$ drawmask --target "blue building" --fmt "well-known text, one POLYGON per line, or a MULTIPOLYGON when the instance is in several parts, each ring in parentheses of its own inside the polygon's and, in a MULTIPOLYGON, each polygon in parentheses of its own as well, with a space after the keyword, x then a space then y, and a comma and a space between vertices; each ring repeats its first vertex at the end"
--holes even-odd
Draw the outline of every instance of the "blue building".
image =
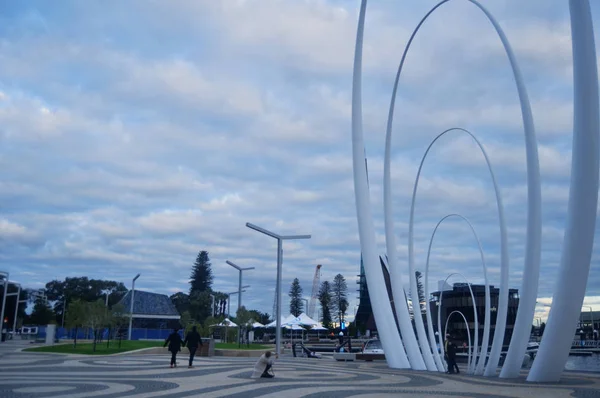
MULTIPOLYGON (((180 326, 180 315, 172 301, 167 295, 137 290, 134 293, 133 318, 133 329, 169 329, 180 326)), ((128 291, 119 304, 124 306, 126 316, 129 317, 131 305, 131 291, 128 291)))

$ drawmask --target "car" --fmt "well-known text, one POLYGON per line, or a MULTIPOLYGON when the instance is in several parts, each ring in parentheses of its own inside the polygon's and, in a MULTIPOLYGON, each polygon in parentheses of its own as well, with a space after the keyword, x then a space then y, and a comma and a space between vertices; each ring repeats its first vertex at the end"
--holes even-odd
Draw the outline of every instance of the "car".
POLYGON ((377 339, 371 339, 366 342, 363 347, 362 353, 365 354, 384 354, 384 351, 381 344, 381 341, 377 339))

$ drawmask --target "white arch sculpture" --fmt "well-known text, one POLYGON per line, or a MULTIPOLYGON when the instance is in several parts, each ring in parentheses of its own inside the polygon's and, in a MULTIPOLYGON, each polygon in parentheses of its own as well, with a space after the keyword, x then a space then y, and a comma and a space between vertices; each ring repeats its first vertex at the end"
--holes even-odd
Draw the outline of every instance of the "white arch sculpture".
MULTIPOLYGON (((493 184, 497 204, 501 243, 500 241, 501 251, 501 263, 507 268, 509 267, 508 250, 508 244, 502 197, 489 158, 485 149, 481 143, 472 133, 465 129, 459 128, 451 128, 442 132, 432 140, 421 159, 413 187, 412 198, 411 202, 408 239, 409 241, 409 273, 414 274, 413 269, 410 269, 413 246, 414 209, 416 202, 416 196, 421 173, 424 164, 428 154, 435 143, 443 136, 451 132, 463 132, 470 136, 476 143, 483 155, 493 184)), ((489 337, 489 327, 485 342, 487 355, 487 348, 489 337)), ((434 352, 433 357, 439 371, 439 363, 434 352)), ((421 347, 421 352, 430 353, 429 348, 425 348, 421 347)), ((422 318, 415 322, 418 331, 418 326, 419 322, 423 326, 422 318)), ((419 341, 427 342, 426 338, 421 339, 419 335, 419 341)), ((508 311, 508 303, 504 311, 508 311)), ((500 305, 499 312, 504 309, 500 305)), ((492 365, 495 371, 497 365, 492 365)), ((480 375, 483 371, 480 366, 480 375)), ((504 337, 504 331, 500 334, 504 337)), ((478 333, 475 338, 478 340, 478 333)), ((486 285, 488 284, 486 275, 486 285)), ((477 346, 479 341, 476 341, 477 346)))
POLYGON ((534 382, 553 382, 559 380, 567 360, 580 311, 583 303, 589 271, 594 238, 597 213, 599 180, 599 152, 600 132, 597 61, 590 5, 587 0, 569 0, 570 8, 573 56, 574 98, 574 117, 571 183, 567 218, 560 269, 557 277, 551 309, 543 339, 527 379, 534 382))
MULTIPOLYGON (((479 326, 478 321, 476 304, 475 297, 471 285, 468 280, 463 274, 459 273, 452 273, 448 275, 444 281, 444 285, 450 277, 455 276, 461 276, 466 282, 471 296, 473 307, 475 326, 475 330, 477 331, 479 326)), ((442 307, 443 299, 443 291, 440 291, 439 307, 437 313, 438 328, 438 332, 441 336, 441 312, 440 308, 442 307)), ((445 352, 443 344, 440 349, 442 358, 443 357, 445 352)), ((469 372, 473 373, 474 369, 471 369, 471 363, 469 360, 469 372)), ((476 338, 475 347, 478 344, 477 333, 476 338)), ((446 333, 444 332, 443 336, 445 340, 446 333)), ((467 330, 468 328, 468 324, 467 322, 467 330)))
MULTIPOLYGON (((598 105, 598 81, 591 13, 588 0, 570 0, 574 73, 574 128, 571 189, 564 249, 560 271, 549 321, 550 333, 544 340, 528 378, 529 381, 554 381, 559 379, 566 361, 577 314, 583 301, 590 264, 598 199, 598 167, 600 128, 598 105)), ((393 318, 376 250, 375 232, 369 202, 368 181, 363 157, 364 145, 362 126, 362 51, 367 0, 362 0, 358 22, 354 63, 352 99, 352 127, 353 165, 358 227, 368 287, 372 292, 373 309, 384 350, 389 353, 386 358, 390 367, 401 368, 405 367, 434 369, 432 353, 427 348, 422 356, 415 345, 406 344, 409 355, 405 352, 393 318)), ((506 361, 502 370, 502 377, 512 377, 518 371, 527 342, 538 290, 541 241, 541 195, 537 146, 530 107, 522 77, 509 42, 494 17, 477 0, 467 0, 479 8, 493 25, 503 45, 512 69, 519 96, 524 127, 527 160, 528 212, 525 264, 518 313, 506 361)), ((391 129, 396 92, 402 66, 408 50, 408 45, 403 55, 394 86, 388 121, 384 170, 384 200, 386 223, 386 241, 394 296, 404 292, 397 262, 391 203, 391 179, 390 175, 391 129)), ((506 310, 508 306, 508 264, 502 263, 498 319, 490 356, 484 375, 491 376, 496 374, 506 323, 506 310)), ((412 245, 409 245, 410 290, 417 292, 412 245)), ((442 0, 426 15, 412 34, 409 45, 425 19, 436 9, 451 0, 442 0)), ((422 320, 417 325, 417 333, 423 341, 424 331, 422 320)), ((412 330, 403 338, 415 341, 412 330)), ((405 320, 399 311, 399 322, 402 326, 405 320)))
MULTIPOLYGON (((477 363, 473 373, 477 375, 483 374, 489 342, 490 326, 491 315, 490 310, 491 305, 490 292, 484 253, 478 236, 471 222, 465 217, 459 214, 448 214, 441 219, 436 225, 431 236, 427 253, 424 281, 424 294, 427 299, 429 296, 428 277, 429 271, 429 263, 432 245, 436 233, 440 225, 446 220, 451 217, 458 217, 467 223, 476 239, 481 258, 484 276, 485 294, 485 307, 484 330, 481 349, 476 357, 477 363)), ((431 316, 428 305, 426 315, 431 349, 434 353, 434 357, 439 370, 444 371, 444 366, 442 360, 436 348, 431 316)), ((477 326, 475 338, 475 348, 478 349, 478 328, 477 326)))
MULTIPOLYGON (((516 348, 522 352, 519 358, 523 357, 529 339, 530 327, 534 315, 538 286, 541 243, 541 190, 537 144, 529 100, 520 70, 509 42, 500 26, 491 13, 476 0, 467 0, 479 8, 486 16, 496 31, 502 43, 511 66, 519 97, 524 128, 527 164, 528 196, 528 213, 526 249, 522 291, 518 314, 513 333, 516 348)), ((433 12, 451 0, 443 0, 433 7, 422 19, 413 32, 406 46, 400 62, 393 89, 387 125, 384 165, 384 204, 386 228, 386 246, 390 260, 390 275, 394 297, 402 290, 399 266, 397 260, 393 220, 393 207, 391 185, 391 146, 393 117, 398 84, 406 57, 412 41, 422 25, 433 12)), ((509 264, 508 245, 501 245, 501 270, 500 293, 496 327, 489 360, 484 372, 485 376, 495 376, 503 344, 508 306, 508 290, 509 264)), ((416 291, 416 279, 414 271, 413 234, 414 204, 415 198, 413 193, 413 203, 410 214, 408 245, 409 257, 409 276, 411 291, 416 291)), ((420 345, 428 370, 433 370, 431 352, 426 347, 423 323, 421 319, 415 322, 420 345)), ((501 241, 507 242, 506 235, 501 235, 501 241)), ((520 361, 517 369, 520 369, 520 361)))
POLYGON ((447 330, 450 317, 457 312, 462 317, 466 326, 468 341, 469 348, 468 363, 468 368, 470 373, 472 373, 473 348, 471 344, 471 336, 470 332, 469 325, 465 316, 461 311, 456 310, 451 312, 448 316, 446 320, 444 331, 444 339, 442 343, 441 341, 440 347, 444 346, 445 342, 445 337, 447 334, 447 330))

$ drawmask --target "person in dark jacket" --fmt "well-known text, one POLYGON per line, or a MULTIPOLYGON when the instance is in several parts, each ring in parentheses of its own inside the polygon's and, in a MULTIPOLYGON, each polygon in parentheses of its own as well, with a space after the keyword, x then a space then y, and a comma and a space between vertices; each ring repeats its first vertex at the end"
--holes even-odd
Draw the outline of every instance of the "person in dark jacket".
POLYGON ((183 342, 181 337, 178 332, 180 328, 174 328, 174 331, 169 335, 164 344, 165 348, 168 344, 168 349, 172 355, 171 357, 170 368, 177 367, 176 357, 178 352, 181 351, 181 347, 183 342))
POLYGON ((203 345, 202 340, 200 335, 197 331, 197 327, 193 326, 191 331, 187 333, 186 337, 182 345, 187 346, 189 353, 189 364, 188 368, 192 368, 194 356, 199 346, 202 347, 203 345))
POLYGON ((451 341, 449 341, 447 345, 447 356, 448 372, 451 373, 460 373, 460 371, 456 363, 456 356, 457 348, 455 344, 451 341))

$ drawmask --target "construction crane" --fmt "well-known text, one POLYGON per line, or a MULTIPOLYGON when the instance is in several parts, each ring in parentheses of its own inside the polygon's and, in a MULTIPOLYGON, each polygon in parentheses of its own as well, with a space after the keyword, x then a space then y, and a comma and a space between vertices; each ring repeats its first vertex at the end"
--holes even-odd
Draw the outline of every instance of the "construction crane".
POLYGON ((322 266, 320 264, 316 266, 314 277, 313 280, 312 292, 310 301, 308 307, 307 315, 311 318, 315 319, 316 304, 317 304, 320 287, 320 274, 321 274, 320 270, 322 266))

